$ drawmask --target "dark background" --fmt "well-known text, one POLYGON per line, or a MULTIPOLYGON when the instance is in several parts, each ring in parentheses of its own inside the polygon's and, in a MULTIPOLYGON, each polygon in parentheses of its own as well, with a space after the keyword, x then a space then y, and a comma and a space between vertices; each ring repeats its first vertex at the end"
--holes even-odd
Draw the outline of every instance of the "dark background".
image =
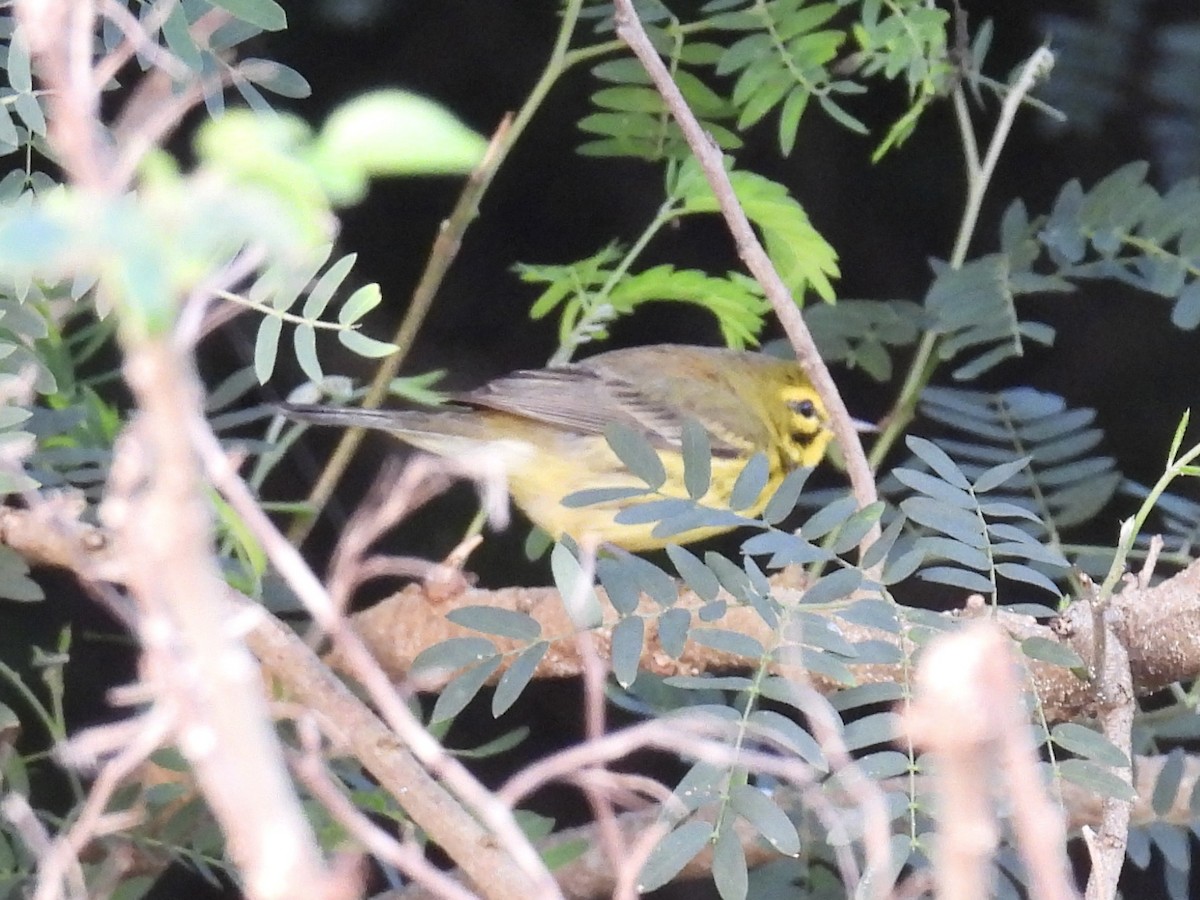
MULTIPOLYGON (((634 161, 585 159, 573 153, 595 80, 582 68, 562 78, 497 177, 405 365, 406 373, 445 367, 451 387, 467 387, 514 367, 540 367, 554 349, 555 324, 526 318, 537 288, 522 284, 510 269, 515 262, 566 263, 590 255, 611 240, 633 240, 662 200, 660 168, 634 161)), ((289 4, 290 30, 262 38, 254 51, 297 68, 314 87, 311 99, 281 104, 316 124, 338 103, 372 87, 401 86, 437 99, 479 132, 489 135, 504 114, 519 107, 545 64, 555 33, 558 3, 551 0, 441 0, 437 3, 317 0, 289 4)), ((965 178, 950 106, 942 102, 926 115, 911 141, 874 166, 868 160, 877 140, 905 107, 903 90, 885 88, 847 106, 874 129, 872 138, 852 135, 810 108, 790 159, 779 158, 773 113, 748 136, 738 164, 786 183, 841 258, 840 297, 921 299, 931 279, 927 259, 948 256, 961 210, 965 178)), ((1022 313, 1057 326, 1058 342, 988 374, 984 387, 1027 384, 1064 395, 1070 406, 1094 406, 1122 472, 1145 483, 1157 477, 1179 413, 1195 403, 1200 365, 1197 336, 1171 327, 1167 302, 1109 284, 1087 284, 1074 294, 1022 300, 1022 313)), ((1130 75, 1114 84, 1114 105, 1092 131, 1052 128, 1031 109, 1021 112, 984 207, 972 256, 996 249, 999 214, 1013 198, 1023 198, 1033 214, 1046 210, 1065 181, 1078 177, 1086 186, 1134 158, 1158 160, 1152 176, 1160 188, 1194 172, 1185 134, 1164 145, 1154 123, 1172 112, 1140 75, 1159 51, 1155 31, 1188 4, 1132 3, 1142 17, 1121 43, 1130 75)), ((340 250, 360 254, 352 279, 380 282, 386 302, 365 320, 369 334, 387 340, 400 320, 440 222, 450 210, 462 183, 459 178, 415 178, 376 181, 365 203, 344 213, 340 250)), ((449 738, 453 746, 472 746, 524 721, 538 738, 500 761, 475 767, 491 783, 526 760, 579 737, 579 696, 574 684, 536 685, 500 724, 483 711, 463 717, 449 738)), ((1041 42, 1066 27, 1057 14, 1088 15, 1093 4, 996 1, 966 4, 973 23, 992 16, 997 30, 987 71, 1000 80, 1041 42)), ((128 648, 79 640, 68 695, 74 724, 102 717, 101 689, 133 675, 128 648)), ((740 266, 716 217, 667 231, 652 244, 638 266, 667 262, 719 272, 740 266)), ((669 341, 715 344, 720 338, 707 315, 665 303, 615 327, 611 346, 669 341)), ((460 489, 442 506, 423 512, 389 542, 388 550, 436 557, 451 549, 470 515, 471 490, 460 489)), ((369 441, 306 550, 320 567, 333 537, 393 447, 381 439, 369 441)), ((106 627, 102 615, 58 581, 51 602, 22 610, 17 633, 45 633, 47 647, 64 621, 74 620, 81 633, 106 627)), ((546 581, 545 570, 519 561, 522 536, 517 529, 490 541, 471 564, 486 585, 546 581)), ((300 498, 332 445, 333 435, 307 437, 290 470, 273 485, 283 497, 300 498)), ((207 346, 201 366, 213 376, 249 362, 253 338, 249 325, 230 330, 207 346)), ((896 387, 882 389, 854 373, 837 373, 853 412, 868 418, 882 413, 896 387)), ((369 378, 369 366, 329 343, 326 369, 369 378)), ((586 815, 578 798, 556 794, 541 806, 569 823, 586 815)), ((281 396, 301 376, 283 367, 271 388, 281 396)), ((1098 523, 1095 538, 1114 540, 1118 510, 1098 523)), ((987 113, 976 115, 985 142, 997 103, 989 100, 987 113)), ((161 897, 199 890, 172 882, 161 897)), ((173 144, 186 155, 185 132, 173 144)))
MULTIPOLYGON (((583 66, 561 78, 496 178, 404 367, 409 373, 444 367, 450 387, 470 387, 511 368, 541 366, 554 349, 556 322, 526 318, 538 286, 522 284, 511 269, 514 263, 566 263, 586 257, 611 241, 635 239, 663 198, 661 167, 636 161, 584 158, 572 152, 597 82, 583 66)), ((905 107, 903 88, 884 86, 846 104, 874 130, 869 138, 850 134, 813 108, 806 114, 791 158, 779 157, 774 113, 752 130, 737 163, 787 184, 840 257, 839 297, 921 299, 930 282, 929 260, 949 255, 965 195, 962 156, 949 103, 938 103, 925 115, 911 140, 875 166, 868 161, 878 139, 905 107)), ((452 0, 436 4, 329 1, 294 5, 289 32, 264 38, 264 54, 295 66, 312 82, 313 96, 291 108, 318 123, 332 106, 366 89, 398 85, 437 99, 479 132, 489 135, 504 114, 518 108, 540 73, 555 37, 557 2, 452 0)), ((1029 347, 1028 355, 992 371, 978 383, 989 389, 1024 383, 1063 395, 1070 407, 1094 407, 1123 473, 1144 483, 1157 477, 1179 413, 1194 403, 1200 369, 1197 336, 1170 326, 1168 302, 1110 283, 1086 283, 1074 294, 1021 298, 1021 316, 1050 322, 1060 334, 1054 348, 1029 347)), ((1070 112, 1081 103, 1079 85, 1111 94, 1108 112, 1094 121, 1080 111, 1073 119, 1092 128, 1058 127, 1030 108, 1020 112, 985 202, 971 256, 996 250, 1000 214, 1012 200, 1022 198, 1033 215, 1047 210, 1065 181, 1078 177, 1086 187, 1132 159, 1157 161, 1150 179, 1161 188, 1196 172, 1198 130, 1180 130, 1167 141, 1160 123, 1185 117, 1162 99, 1147 75, 1161 56, 1160 29, 1187 12, 1176 3, 1111 3, 1113 58, 1122 64, 1107 83, 1076 70, 1092 60, 1060 57, 1053 80, 1040 94, 1070 112)), ((454 204, 461 182, 457 177, 378 180, 364 203, 343 215, 342 250, 360 254, 353 278, 381 283, 386 302, 365 323, 373 335, 387 339, 399 322, 439 224, 454 204)), ((1093 5, 997 2, 966 4, 972 29, 989 17, 996 31, 985 71, 1001 81, 1042 41, 1071 48, 1071 31, 1093 5)), ((638 262, 640 268, 664 262, 716 272, 741 269, 723 225, 715 216, 663 231, 638 262)), ((661 304, 617 324, 607 347, 668 341, 719 343, 711 316, 676 304, 661 304)), ((309 546, 317 561, 393 446, 383 436, 371 441, 309 546)), ((491 542, 474 561, 487 584, 539 577, 526 569, 508 570, 522 539, 517 533, 491 542)), ((463 516, 422 515, 400 541, 436 555, 454 545, 463 516)), ((868 420, 883 413, 897 390, 844 371, 837 374, 852 412, 868 420)), ((314 478, 335 436, 313 434, 296 457, 297 479, 314 478)), ((212 360, 218 368, 249 361, 252 335, 234 330, 212 360)), ((329 343, 328 368, 370 377, 369 365, 329 343)), ((998 103, 990 97, 975 116, 980 144, 985 145, 998 103)), ((1117 511, 1088 538, 1110 540, 1117 511)), ((293 371, 275 376, 281 393, 300 376, 293 371)), ((590 39, 586 24, 577 43, 590 39)))

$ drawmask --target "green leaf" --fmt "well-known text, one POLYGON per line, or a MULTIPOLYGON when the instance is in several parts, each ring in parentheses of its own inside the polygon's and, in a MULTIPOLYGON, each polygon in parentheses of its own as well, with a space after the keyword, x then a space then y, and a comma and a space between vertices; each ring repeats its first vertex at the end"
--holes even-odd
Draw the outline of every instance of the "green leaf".
POLYGON ((1174 326, 1182 330, 1195 330, 1200 324, 1200 280, 1193 280, 1179 292, 1177 299, 1171 310, 1171 321, 1174 326))
POLYGON ((697 557, 689 551, 676 545, 668 545, 666 551, 681 577, 694 592, 705 602, 710 602, 716 599, 720 591, 720 584, 715 574, 697 557))
POLYGON ((811 97, 810 91, 803 87, 798 86, 793 88, 784 101, 781 111, 778 128, 779 145, 781 154, 786 157, 790 155, 794 147, 800 121, 811 97))
POLYGON ((676 659, 682 656, 686 646, 691 620, 691 615, 686 609, 678 608, 673 608, 666 611, 658 618, 656 630, 659 642, 663 649, 671 658, 676 659))
POLYGON ((852 623, 878 629, 891 634, 898 634, 900 629, 896 604, 879 598, 865 597, 856 600, 836 612, 837 617, 852 623))
POLYGON ((746 900, 748 889, 748 872, 746 860, 740 837, 734 829, 726 827, 720 831, 713 849, 712 866, 713 881, 722 900, 746 900))
POLYGON ((674 830, 656 846, 643 868, 637 881, 637 890, 642 893, 647 893, 669 883, 709 842, 713 833, 712 824, 703 821, 689 820, 674 830))
POLYGON ((282 320, 274 316, 266 316, 261 322, 257 333, 254 352, 254 368, 256 376, 260 383, 264 384, 271 378, 277 361, 278 347, 282 332, 282 320))
POLYGON ((639 672, 640 659, 644 643, 644 621, 640 616, 630 615, 621 619, 613 629, 611 637, 611 662, 614 676, 621 687, 628 689, 635 681, 639 672))
POLYGON ((1050 737, 1055 744, 1070 752, 1103 765, 1128 768, 1130 764, 1129 757, 1098 731, 1073 723, 1060 723, 1052 729, 1050 737))
POLYGON ((973 547, 953 539, 934 535, 918 537, 917 544, 924 553, 926 559, 944 559, 981 572, 987 572, 991 566, 988 553, 983 549, 973 547))
POLYGON ((1175 747, 1168 753, 1154 786, 1151 800, 1152 808, 1158 816, 1165 817, 1174 808, 1184 772, 1186 755, 1181 748, 1175 747))
POLYGON ((1061 592, 1051 579, 1042 573, 1028 566, 1007 562, 1002 562, 996 565, 996 573, 1011 580, 1020 581, 1037 586, 1057 596, 1061 596, 1061 592))
POLYGON ((510 665, 498 682, 492 701, 492 715, 499 718, 516 701, 532 679, 538 666, 549 648, 549 642, 540 641, 524 650, 510 665))
POLYGON ((717 676, 705 674, 696 676, 682 675, 673 675, 664 679, 662 683, 685 690, 702 691, 748 691, 754 686, 752 680, 744 676, 717 676))
POLYGON ((813 605, 829 603, 848 596, 859 587, 863 579, 862 572, 854 568, 843 568, 822 577, 805 589, 801 599, 803 603, 813 605))
POLYGON ((739 600, 745 600, 752 591, 749 579, 745 571, 725 557, 712 551, 707 551, 704 558, 705 565, 715 574, 723 589, 739 600))
POLYGON ((756 787, 741 784, 733 786, 730 790, 730 802, 733 810, 755 828, 778 852, 790 856, 798 854, 801 846, 798 832, 786 813, 769 797, 756 787))
POLYGON ((247 57, 238 64, 237 69, 241 75, 277 95, 293 99, 301 99, 309 97, 312 93, 310 84, 300 73, 290 67, 273 60, 247 57))
POLYGON ((660 605, 666 607, 672 606, 678 600, 678 591, 675 582, 657 566, 639 557, 630 554, 626 554, 621 558, 635 579, 640 590, 660 605))
POLYGON ((1133 801, 1136 797, 1136 793, 1132 787, 1110 771, 1090 761, 1072 759, 1059 762, 1058 769, 1064 779, 1102 796, 1124 801, 1133 801))
POLYGON ((910 770, 910 762, 906 754, 892 750, 887 750, 867 755, 857 760, 858 767, 867 777, 877 781, 902 775, 906 775, 910 770))
POLYGON ((810 734, 790 719, 776 712, 769 710, 755 709, 750 715, 748 720, 752 732, 763 740, 775 745, 780 745, 822 773, 828 772, 829 768, 828 762, 820 746, 810 734))
POLYGON ((840 528, 832 548, 835 554, 841 554, 846 553, 860 544, 870 530, 875 526, 885 509, 886 505, 883 501, 877 501, 864 508, 855 512, 840 528))
POLYGON ((968 570, 945 566, 934 566, 921 570, 917 576, 922 579, 965 589, 987 595, 994 594, 995 588, 989 579, 978 573, 968 570))
POLYGON ((846 724, 843 734, 843 741, 847 750, 852 751, 883 744, 891 744, 900 733, 900 719, 896 713, 889 711, 869 715, 846 724))
POLYGON ((485 660, 461 673, 445 685, 439 695, 431 715, 431 722, 436 723, 450 720, 460 713, 478 693, 500 666, 501 659, 498 655, 485 660))
POLYGON ((665 108, 662 98, 654 88, 648 86, 632 85, 599 89, 592 94, 592 101, 600 107, 625 112, 643 112, 657 114, 663 112, 665 108))
POLYGON ((1045 662, 1065 668, 1076 669, 1084 669, 1084 661, 1069 647, 1051 639, 1034 636, 1024 639, 1021 643, 1022 652, 1029 658, 1045 662))
POLYGON ((885 566, 883 575, 881 580, 884 585, 892 585, 904 582, 919 568, 924 559, 924 553, 918 546, 893 559, 889 559, 885 566))
MULTIPOLYGON (((5 565, 4 570, 0 576, 0 598, 17 602, 37 602, 45 599, 44 589, 36 582, 28 577, 28 567, 24 560, 19 560, 19 565, 5 565)), ((10 550, 5 546, 4 550, 10 550)))
POLYGON ((605 429, 605 437, 610 447, 630 473, 641 480, 650 488, 656 490, 662 486, 666 479, 666 473, 661 460, 642 433, 624 424, 614 422, 608 424, 605 429))
POLYGON ((856 134, 865 135, 869 133, 867 126, 836 103, 829 94, 818 96, 818 102, 824 112, 836 122, 856 134))
POLYGON ((455 670, 496 656, 495 646, 490 640, 473 637, 449 638, 425 649, 414 660, 411 667, 414 672, 438 669, 455 670))
POLYGON ((843 524, 857 511, 857 500, 851 496, 843 496, 827 504, 807 519, 801 526, 801 533, 810 541, 819 539, 832 532, 843 524))
POLYGON ((1032 457, 1026 456, 1008 463, 1001 464, 986 470, 976 478, 973 487, 976 492, 983 493, 990 491, 1006 482, 1030 463, 1032 457))
POLYGON ((861 560, 861 566, 865 569, 870 569, 882 562, 887 558, 903 530, 906 519, 902 516, 897 516, 883 531, 879 538, 868 547, 861 560))
POLYGON ((211 0, 212 5, 223 9, 242 21, 267 31, 278 31, 286 29, 287 25, 286 11, 274 0, 211 0))
POLYGON ((945 534, 972 547, 981 548, 986 547, 987 541, 984 532, 984 525, 974 513, 946 505, 925 497, 910 497, 899 504, 902 510, 912 521, 945 534))
POLYGON ((851 686, 857 683, 857 679, 848 667, 838 658, 831 654, 808 647, 799 647, 798 659, 788 660, 797 663, 808 672, 828 679, 842 686, 851 686))
MULTIPOLYGON (((786 284, 797 294, 810 286, 823 299, 831 302, 835 294, 829 279, 838 276, 836 252, 812 226, 804 210, 783 186, 756 174, 734 170, 729 174, 735 192, 747 215, 762 232, 767 251, 786 284)), ((690 156, 681 166, 673 194, 684 203, 681 212, 718 212, 718 204, 697 163, 690 156)))
POLYGON ((573 553, 563 543, 556 543, 551 552, 551 568, 554 582, 568 615, 576 626, 582 629, 598 627, 603 622, 603 611, 593 584, 584 578, 583 569, 573 553))
POLYGON ((12 31, 8 46, 6 66, 9 84, 13 91, 19 94, 29 94, 33 89, 32 69, 29 49, 24 27, 16 27, 12 31))
POLYGON ((574 492, 563 497, 561 501, 562 505, 569 508, 579 508, 603 504, 619 503, 629 499, 646 496, 648 491, 646 488, 632 487, 613 487, 588 489, 574 492))
POLYGON ((381 289, 377 283, 370 283, 357 288, 342 305, 338 314, 338 323, 344 325, 350 325, 359 321, 363 316, 381 303, 382 299, 381 289))
POLYGON ((737 511, 748 509, 757 502, 766 486, 769 475, 769 463, 764 453, 756 453, 748 460, 735 481, 730 495, 729 504, 730 509, 737 511))
POLYGON ((726 629, 702 627, 691 628, 689 636, 692 641, 720 652, 755 660, 759 659, 765 654, 765 650, 759 641, 748 635, 726 629))
POLYGON ((786 632, 787 638, 811 647, 829 651, 843 657, 852 658, 856 656, 856 645, 849 642, 842 634, 840 629, 830 618, 805 611, 808 607, 801 607, 794 615, 793 620, 786 632))
POLYGON ((356 202, 365 194, 367 179, 377 176, 465 174, 473 170, 482 160, 487 144, 484 138, 466 126, 443 107, 424 97, 399 89, 381 89, 360 95, 336 108, 325 121, 313 142, 310 161, 330 197, 340 206, 356 202))
POLYGON ((938 477, 916 470, 898 466, 892 473, 896 479, 906 486, 942 503, 965 509, 974 509, 977 504, 975 499, 970 492, 950 484, 938 477))
POLYGON ((806 467, 796 469, 788 473, 773 494, 761 513, 760 518, 768 524, 773 525, 780 523, 789 516, 794 509, 805 484, 814 469, 806 467))
POLYGON ((311 325, 296 325, 293 336, 293 341, 296 357, 304 374, 313 382, 323 381, 324 375, 317 356, 316 345, 316 331, 311 325))
POLYGON ((484 605, 471 605, 457 608, 446 614, 446 618, 454 623, 483 633, 524 641, 537 640, 541 635, 541 625, 532 617, 525 613, 484 605))
POLYGON ((337 332, 339 342, 348 349, 362 357, 374 359, 390 355, 398 350, 397 345, 371 338, 354 329, 345 329, 337 332))
POLYGON ((711 448, 707 432, 700 424, 690 418, 683 423, 681 437, 681 451, 684 468, 684 483, 690 497, 697 500, 705 496, 711 484, 711 448))
POLYGON ((602 80, 618 83, 651 84, 650 78, 641 64, 636 58, 628 57, 604 61, 593 67, 591 71, 593 75, 602 80))
MULTIPOLYGON (((681 499, 669 498, 668 499, 652 500, 629 505, 618 511, 614 518, 618 524, 642 524, 672 520, 697 510, 691 501, 681 499)), ((668 537, 672 532, 659 533, 655 534, 659 537, 668 537)))
POLYGON ((903 698, 905 694, 905 687, 895 682, 878 682, 860 685, 842 690, 830 697, 830 703, 834 710, 839 711, 849 710, 882 703, 893 703, 903 698))
POLYGON ((906 439, 906 446, 946 482, 965 491, 969 491, 971 485, 957 465, 949 456, 936 445, 925 439, 910 434, 906 439))

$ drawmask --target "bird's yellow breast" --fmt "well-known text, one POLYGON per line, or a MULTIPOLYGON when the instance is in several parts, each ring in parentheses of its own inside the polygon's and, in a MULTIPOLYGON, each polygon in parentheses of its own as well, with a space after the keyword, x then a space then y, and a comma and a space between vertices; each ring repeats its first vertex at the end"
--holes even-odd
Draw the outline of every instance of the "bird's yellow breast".
MULTIPOLYGON (((581 541, 610 543, 636 552, 661 548, 669 543, 684 544, 727 532, 729 527, 696 528, 664 538, 652 534, 657 523, 622 524, 614 521, 618 511, 648 500, 689 497, 684 482, 684 466, 681 454, 668 450, 659 453, 667 477, 661 487, 644 498, 625 499, 578 507, 564 505, 562 499, 576 492, 604 488, 645 487, 644 482, 630 474, 603 437, 594 435, 572 435, 546 428, 547 434, 530 435, 527 453, 510 453, 507 466, 508 488, 515 504, 536 524, 557 539, 565 533, 581 541)), ((733 485, 747 460, 717 457, 712 459, 709 491, 697 502, 711 508, 726 508, 733 485)), ((768 481, 756 503, 739 512, 750 517, 758 514, 788 472, 780 465, 772 464, 768 481)))

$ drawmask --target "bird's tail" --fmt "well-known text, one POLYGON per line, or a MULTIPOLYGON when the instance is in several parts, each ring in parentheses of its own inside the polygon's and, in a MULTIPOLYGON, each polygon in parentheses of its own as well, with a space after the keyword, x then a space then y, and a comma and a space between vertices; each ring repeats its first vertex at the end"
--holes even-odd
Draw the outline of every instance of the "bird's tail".
POLYGON ((280 413, 294 420, 325 426, 358 427, 384 431, 403 441, 433 454, 455 457, 476 453, 494 437, 489 431, 485 422, 470 411, 373 410, 302 404, 280 404, 280 413))
POLYGON ((409 412, 399 413, 393 410, 367 409, 348 407, 339 407, 311 404, 302 404, 282 403, 277 407, 283 415, 293 420, 325 426, 360 427, 391 431, 401 431, 405 429, 404 417, 421 414, 409 412))

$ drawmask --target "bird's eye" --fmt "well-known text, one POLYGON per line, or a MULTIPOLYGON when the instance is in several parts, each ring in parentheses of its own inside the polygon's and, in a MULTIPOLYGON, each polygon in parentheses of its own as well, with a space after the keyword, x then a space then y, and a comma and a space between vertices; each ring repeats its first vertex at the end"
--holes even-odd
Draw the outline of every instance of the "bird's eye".
POLYGON ((817 413, 814 403, 811 400, 806 399, 797 401, 790 401, 789 406, 792 411, 805 418, 811 418, 816 417, 817 413))

